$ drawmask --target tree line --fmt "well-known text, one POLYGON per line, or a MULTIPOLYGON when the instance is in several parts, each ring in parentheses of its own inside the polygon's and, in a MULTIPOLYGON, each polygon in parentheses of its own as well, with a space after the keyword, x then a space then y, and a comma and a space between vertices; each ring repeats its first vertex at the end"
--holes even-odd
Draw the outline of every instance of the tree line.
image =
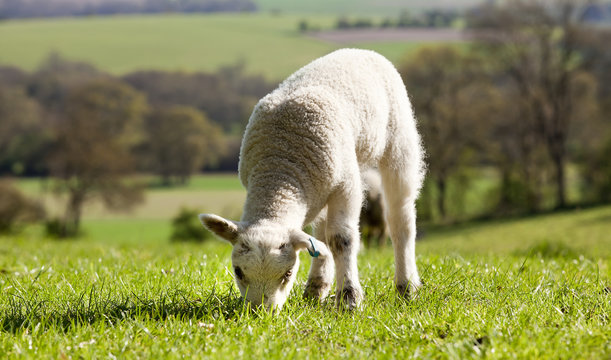
MULTIPOLYGON (((53 53, 32 74, 15 67, 0 67, 0 175, 29 176, 46 176, 52 173, 48 155, 55 147, 61 126, 68 124, 71 130, 80 136, 79 126, 68 122, 71 117, 79 121, 86 121, 90 127, 94 125, 107 128, 125 126, 125 132, 131 134, 138 159, 133 169, 167 173, 156 166, 160 161, 152 155, 163 142, 160 136, 177 139, 182 135, 191 136, 214 145, 205 157, 192 162, 194 170, 236 171, 237 167, 237 153, 232 143, 239 138, 254 104, 276 85, 259 76, 246 75, 243 64, 228 65, 214 73, 195 73, 156 71, 138 71, 119 77, 103 72, 88 64, 65 59, 53 53), (193 123, 199 129, 175 127, 164 129, 165 123, 193 123)), ((173 171, 165 178, 171 183, 179 172, 173 171)), ((186 146, 186 141, 175 146, 186 146)))
POLYGON ((335 27, 343 30, 348 29, 371 28, 426 28, 449 27, 462 18, 462 14, 455 10, 434 9, 427 10, 419 14, 412 14, 411 12, 404 10, 396 17, 385 17, 379 21, 366 17, 352 18, 345 16, 339 17, 336 22, 335 27))
POLYGON ((139 173, 158 174, 161 185, 184 184, 192 173, 205 169, 236 171, 237 167, 240 136, 254 104, 275 86, 258 76, 245 75, 242 64, 225 67, 214 73, 193 73, 150 71, 137 72, 118 77, 102 72, 88 64, 66 60, 53 54, 34 72, 28 73, 13 67, 0 67, 0 175, 25 176, 43 176, 50 179, 52 191, 67 195, 65 215, 49 225, 62 237, 78 233, 83 204, 96 197, 110 208, 124 209, 142 199, 141 185, 124 178, 139 173))
MULTIPOLYGON (((463 14, 455 10, 432 9, 434 10, 427 10, 419 14, 413 14, 406 10, 400 12, 398 16, 394 17, 385 17, 380 20, 370 17, 361 16, 359 17, 350 17, 343 15, 337 18, 334 25, 335 29, 340 30, 367 29, 377 28, 381 29, 398 28, 433 28, 450 27, 463 18, 463 14)), ((299 32, 318 31, 322 30, 319 27, 311 25, 307 20, 303 19, 298 24, 298 28, 299 32)))
POLYGON ((239 12, 250 12, 258 10, 256 4, 250 0, 182 0, 178 1, 172 0, 105 0, 101 1, 93 0, 51 0, 35 1, 13 0, 0 0, 0 19, 42 17, 79 16, 127 14, 165 13, 172 12, 180 13, 239 12))

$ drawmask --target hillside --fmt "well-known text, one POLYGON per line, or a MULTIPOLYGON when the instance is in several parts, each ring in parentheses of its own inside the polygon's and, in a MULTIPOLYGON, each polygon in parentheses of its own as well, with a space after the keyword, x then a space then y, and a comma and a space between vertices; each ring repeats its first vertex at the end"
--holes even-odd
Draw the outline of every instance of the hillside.
POLYGON ((20 18, 125 14, 168 13, 251 12, 267 12, 301 14, 365 15, 394 15, 402 11, 409 11, 415 13, 433 9, 456 10, 460 11, 482 2, 482 0, 461 0, 457 1, 441 0, 412 0, 408 2, 390 1, 382 2, 371 0, 333 0, 329 1, 317 0, 308 1, 288 0, 282 1, 274 0, 122 0, 5 0, 0 2, 0 18, 20 18))
POLYGON ((424 286, 407 302, 396 297, 394 289, 392 249, 362 249, 358 260, 365 297, 362 308, 354 312, 336 311, 333 298, 319 304, 301 299, 310 260, 307 254, 301 254, 302 265, 297 275, 297 283, 284 309, 274 316, 261 311, 251 311, 240 300, 232 278, 230 246, 217 240, 199 244, 171 244, 167 242, 168 222, 153 221, 111 221, 87 225, 92 236, 80 241, 48 241, 31 231, 19 236, 0 236, 0 287, 0 353, 5 358, 133 358, 278 359, 381 358, 506 359, 571 358, 608 359, 611 352, 609 328, 609 241, 610 207, 526 219, 445 229, 418 243, 417 260, 424 286), (542 234, 543 229, 554 229, 554 233, 542 234))
POLYGON ((341 47, 361 47, 377 50, 395 62, 418 43, 401 41, 352 43, 332 43, 298 32, 298 23, 305 18, 312 27, 330 29, 336 20, 334 16, 305 17, 297 15, 277 15, 264 14, 169 15, 124 16, 7 21, 0 22, 0 65, 14 65, 32 71, 52 52, 56 52, 70 59, 85 61, 114 74, 122 74, 141 69, 152 69, 190 71, 214 71, 224 65, 245 62, 247 72, 261 74, 271 79, 280 80, 313 59, 341 47))

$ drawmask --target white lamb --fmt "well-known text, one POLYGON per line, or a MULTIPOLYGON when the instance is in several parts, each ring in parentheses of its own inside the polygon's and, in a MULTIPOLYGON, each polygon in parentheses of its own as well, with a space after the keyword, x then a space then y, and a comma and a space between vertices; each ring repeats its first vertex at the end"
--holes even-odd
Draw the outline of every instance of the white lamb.
POLYGON ((251 116, 242 141, 239 166, 240 179, 248 191, 241 222, 234 222, 215 215, 203 214, 199 217, 206 227, 233 245, 232 259, 237 284, 243 296, 252 304, 279 309, 283 306, 293 285, 299 264, 297 252, 306 249, 312 254, 321 253, 313 259, 304 296, 320 299, 326 297, 332 285, 334 269, 336 273, 336 298, 338 305, 352 309, 360 305, 363 295, 357 268, 357 257, 359 242, 358 224, 363 195, 360 172, 369 167, 377 167, 382 175, 386 214, 395 253, 395 283, 398 293, 404 295, 417 289, 420 283, 415 260, 416 217, 415 204, 424 176, 423 152, 412 109, 401 77, 389 61, 375 52, 355 49, 342 49, 320 58, 302 68, 288 78, 275 90, 259 101, 251 116), (301 230, 309 223, 314 223, 316 240, 301 230))

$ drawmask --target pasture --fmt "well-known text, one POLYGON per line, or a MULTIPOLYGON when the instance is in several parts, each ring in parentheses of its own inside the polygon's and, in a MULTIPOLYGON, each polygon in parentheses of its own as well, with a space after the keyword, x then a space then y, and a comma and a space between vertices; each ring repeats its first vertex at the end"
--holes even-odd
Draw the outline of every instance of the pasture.
MULTIPOLYGON (((393 286, 393 264, 391 248, 364 249, 359 256, 361 277, 366 297, 362 309, 352 313, 336 311, 332 298, 321 304, 308 303, 301 298, 310 258, 302 253, 298 281, 285 308, 277 316, 249 310, 240 302, 230 269, 230 246, 216 240, 200 244, 175 244, 168 241, 170 226, 160 202, 146 204, 140 215, 97 215, 91 212, 85 217, 85 238, 72 241, 45 240, 39 227, 30 227, 20 234, 0 237, 0 353, 3 357, 48 358, 262 358, 397 358, 404 357, 443 358, 608 358, 611 354, 610 316, 611 310, 611 206, 527 218, 421 229, 422 237, 417 246, 418 260, 424 286, 410 302, 395 298, 393 286)), ((197 178, 184 189, 150 189, 149 198, 177 195, 196 200, 202 211, 233 204, 239 210, 241 198, 231 198, 241 191, 235 178, 197 178)), ((37 182, 20 184, 27 192, 37 192, 37 182)))
POLYGON ((17 66, 30 71, 36 69, 50 53, 54 52, 69 59, 88 62, 102 70, 119 75, 138 70, 199 71, 213 72, 229 64, 244 63, 246 71, 251 74, 261 74, 272 80, 281 80, 305 64, 316 58, 341 47, 357 47, 376 50, 395 62, 427 41, 388 41, 382 37, 375 41, 354 41, 332 42, 323 40, 312 34, 298 32, 299 21, 306 20, 310 27, 323 30, 332 28, 336 20, 335 16, 258 13, 252 14, 125 16, 28 20, 13 20, 0 22, 0 64, 17 66))

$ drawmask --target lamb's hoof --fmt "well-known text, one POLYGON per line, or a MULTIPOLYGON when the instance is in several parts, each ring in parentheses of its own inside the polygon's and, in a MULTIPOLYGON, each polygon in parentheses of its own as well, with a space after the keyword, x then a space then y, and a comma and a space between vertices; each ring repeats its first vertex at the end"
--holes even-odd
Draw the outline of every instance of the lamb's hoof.
POLYGON ((327 297, 331 287, 331 283, 325 282, 322 277, 318 276, 307 281, 303 295, 305 299, 318 300, 322 300, 327 297))
POLYGON ((415 295, 417 291, 420 286, 420 284, 414 285, 415 284, 411 284, 407 283, 409 284, 397 284, 396 287, 396 291, 398 296, 403 298, 405 299, 409 299, 413 297, 413 295, 415 295))
POLYGON ((347 310, 352 311, 360 307, 360 305, 363 299, 363 294, 360 288, 351 287, 347 287, 342 289, 339 295, 336 299, 338 308, 347 310))

